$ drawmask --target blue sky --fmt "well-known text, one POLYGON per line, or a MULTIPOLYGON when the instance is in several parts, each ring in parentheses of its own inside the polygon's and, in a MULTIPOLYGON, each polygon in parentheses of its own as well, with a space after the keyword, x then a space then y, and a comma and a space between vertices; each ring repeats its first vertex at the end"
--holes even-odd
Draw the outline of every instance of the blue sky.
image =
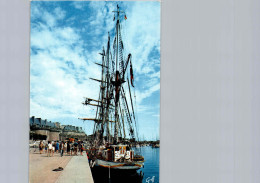
POLYGON ((135 87, 131 89, 135 94, 134 102, 138 120, 139 136, 142 140, 154 140, 159 137, 160 115, 160 2, 114 2, 92 1, 58 1, 54 2, 48 1, 31 1, 31 42, 30 73, 30 115, 47 119, 54 122, 58 121, 62 124, 70 124, 78 126, 82 126, 87 134, 92 134, 93 126, 93 122, 79 120, 78 117, 95 117, 95 107, 85 106, 81 104, 86 97, 98 99, 99 91, 99 83, 91 80, 88 78, 100 78, 100 67, 93 62, 101 62, 101 57, 98 53, 106 46, 108 31, 113 34, 115 23, 113 20, 114 14, 112 11, 116 10, 116 5, 119 4, 120 8, 126 12, 127 20, 122 19, 122 38, 124 42, 125 57, 131 52, 134 73, 135 87))

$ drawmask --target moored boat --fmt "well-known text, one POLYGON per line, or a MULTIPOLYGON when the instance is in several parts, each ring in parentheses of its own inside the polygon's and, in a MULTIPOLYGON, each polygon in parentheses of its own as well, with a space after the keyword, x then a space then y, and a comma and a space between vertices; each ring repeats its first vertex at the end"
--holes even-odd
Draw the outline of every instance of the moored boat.
POLYGON ((100 83, 100 88, 99 99, 85 98, 84 105, 96 106, 96 118, 78 118, 84 120, 89 120, 94 121, 93 142, 89 150, 87 151, 90 164, 90 167, 100 167, 118 170, 137 170, 143 167, 144 159, 140 152, 134 151, 131 144, 135 144, 138 140, 137 122, 134 111, 134 107, 132 99, 131 88, 134 88, 133 68, 131 59, 132 57, 130 52, 126 58, 123 52, 124 52, 124 45, 122 40, 120 19, 126 19, 125 12, 119 9, 117 5, 117 9, 114 13, 114 21, 116 16, 115 33, 113 43, 112 52, 110 49, 110 35, 108 32, 108 39, 106 52, 104 48, 100 54, 102 57, 102 63, 95 63, 101 67, 101 79, 90 78, 100 83), (130 69, 129 73, 126 72, 128 67, 130 69))

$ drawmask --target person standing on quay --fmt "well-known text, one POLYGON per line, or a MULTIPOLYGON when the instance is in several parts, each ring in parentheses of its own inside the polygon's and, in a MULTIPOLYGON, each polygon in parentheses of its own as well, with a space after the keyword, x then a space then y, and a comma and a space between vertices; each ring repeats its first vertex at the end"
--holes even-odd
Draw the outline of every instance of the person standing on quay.
POLYGON ((41 140, 39 146, 40 154, 42 154, 43 148, 44 146, 42 141, 41 140))
POLYGON ((70 155, 70 142, 68 142, 67 145, 67 154, 70 155))
POLYGON ((54 147, 54 142, 52 142, 52 156, 54 156, 55 146, 54 147))
POLYGON ((79 147, 80 147, 81 156, 83 156, 83 149, 84 151, 83 146, 83 142, 81 142, 79 147))
POLYGON ((66 150, 67 152, 67 142, 65 140, 64 147, 64 154, 66 150))
POLYGON ((48 155, 46 156, 50 157, 51 155, 52 149, 52 145, 50 141, 48 141, 48 155))
POLYGON ((64 144, 65 143, 61 142, 60 146, 60 150, 61 158, 63 155, 64 148, 64 144))
POLYGON ((48 143, 46 143, 45 146, 45 153, 48 153, 48 143))
POLYGON ((76 141, 74 144, 74 155, 77 155, 78 145, 78 143, 76 141))
POLYGON ((56 148, 55 146, 56 150, 56 153, 58 153, 60 144, 59 143, 57 140, 56 144, 56 148))
POLYGON ((54 151, 55 153, 57 149, 56 148, 57 146, 55 145, 57 145, 55 140, 53 144, 52 142, 52 144, 54 148, 54 151))
POLYGON ((71 156, 72 156, 74 149, 73 143, 70 143, 70 148, 71 156))

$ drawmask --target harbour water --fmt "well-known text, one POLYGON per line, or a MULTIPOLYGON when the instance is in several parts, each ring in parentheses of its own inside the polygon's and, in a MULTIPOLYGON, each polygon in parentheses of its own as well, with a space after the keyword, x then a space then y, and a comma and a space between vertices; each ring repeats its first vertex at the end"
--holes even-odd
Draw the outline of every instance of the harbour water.
POLYGON ((143 155, 145 160, 144 167, 139 170, 136 172, 131 172, 113 171, 109 170, 99 169, 96 168, 92 169, 92 175, 95 183, 159 183, 159 159, 160 155, 159 154, 160 148, 153 148, 150 146, 143 146, 145 147, 136 148, 135 151, 141 151, 142 155, 143 155))
POLYGON ((152 183, 152 180, 154 180, 154 183, 159 183, 159 160, 160 156, 159 151, 160 153, 160 148, 153 148, 150 146, 140 147, 143 156, 144 156, 145 159, 144 168, 143 168, 138 171, 142 171, 144 174, 142 183, 148 183, 146 182, 152 183))

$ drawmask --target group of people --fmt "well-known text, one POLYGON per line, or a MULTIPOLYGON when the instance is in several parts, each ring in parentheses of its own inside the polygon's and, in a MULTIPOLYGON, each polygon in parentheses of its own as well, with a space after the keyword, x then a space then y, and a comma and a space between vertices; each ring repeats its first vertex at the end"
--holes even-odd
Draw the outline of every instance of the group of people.
POLYGON ((80 141, 76 142, 72 141, 73 142, 61 141, 49 141, 44 145, 45 144, 41 141, 39 145, 40 154, 44 153, 43 152, 43 149, 45 149, 45 154, 46 152, 48 157, 53 156, 54 156, 54 152, 59 153, 60 153, 61 157, 62 157, 65 152, 67 152, 67 155, 71 155, 72 156, 74 152, 74 155, 78 155, 78 153, 79 151, 82 156, 83 154, 84 147, 82 142, 80 141))

